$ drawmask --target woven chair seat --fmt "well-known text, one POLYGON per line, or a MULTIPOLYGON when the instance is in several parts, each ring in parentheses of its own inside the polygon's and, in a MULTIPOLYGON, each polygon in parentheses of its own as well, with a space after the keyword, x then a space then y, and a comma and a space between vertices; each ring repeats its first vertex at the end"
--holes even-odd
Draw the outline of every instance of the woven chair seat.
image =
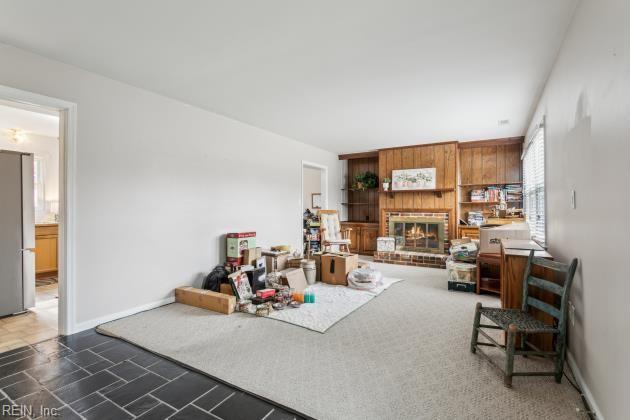
POLYGON ((518 332, 535 333, 557 333, 559 330, 531 316, 529 313, 516 309, 486 308, 481 308, 480 313, 492 321, 505 331, 507 331, 510 324, 516 325, 518 332))

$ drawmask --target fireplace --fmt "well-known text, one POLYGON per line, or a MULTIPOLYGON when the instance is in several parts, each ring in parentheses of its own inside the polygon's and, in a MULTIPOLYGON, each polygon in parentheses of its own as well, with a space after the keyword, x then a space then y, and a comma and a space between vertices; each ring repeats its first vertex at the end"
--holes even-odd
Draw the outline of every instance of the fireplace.
POLYGON ((390 216, 388 230, 389 236, 395 238, 395 246, 397 251, 425 252, 432 253, 443 253, 444 249, 445 231, 444 227, 446 219, 438 217, 410 216, 390 216))
POLYGON ((448 256, 449 220, 452 220, 452 209, 393 209, 383 208, 381 212, 381 236, 395 238, 395 250, 377 250, 374 254, 374 261, 382 263, 435 268, 446 268, 446 260, 448 256))

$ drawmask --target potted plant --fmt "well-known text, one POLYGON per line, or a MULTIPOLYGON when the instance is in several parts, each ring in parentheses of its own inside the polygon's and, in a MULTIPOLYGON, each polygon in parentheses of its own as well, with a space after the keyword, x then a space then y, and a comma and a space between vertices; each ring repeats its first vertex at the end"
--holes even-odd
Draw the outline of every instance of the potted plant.
POLYGON ((389 186, 391 182, 391 179, 387 177, 384 177, 382 181, 383 189, 384 191, 388 191, 389 190, 389 186))
POLYGON ((368 171, 364 173, 360 173, 356 175, 354 180, 353 189, 361 191, 368 189, 372 189, 377 188, 378 184, 378 179, 376 174, 368 171))

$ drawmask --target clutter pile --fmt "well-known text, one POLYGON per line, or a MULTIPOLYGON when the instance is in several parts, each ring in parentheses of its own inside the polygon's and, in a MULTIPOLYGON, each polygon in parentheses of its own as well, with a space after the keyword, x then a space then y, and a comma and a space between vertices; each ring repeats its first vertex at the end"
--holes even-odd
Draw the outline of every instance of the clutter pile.
POLYGON ((318 214, 314 213, 307 209, 303 215, 304 247, 303 253, 308 256, 312 252, 319 252, 321 249, 321 243, 320 218, 318 214))
POLYGON ((335 252, 324 252, 307 253, 306 258, 297 251, 291 253, 291 247, 286 245, 275 246, 264 250, 256 245, 256 232, 227 233, 227 257, 226 264, 214 268, 205 278, 202 289, 183 287, 176 289, 176 298, 178 302, 200 307, 227 314, 237 311, 259 316, 267 316, 274 311, 298 309, 303 305, 314 304, 318 301, 313 286, 318 281, 329 284, 347 286, 362 290, 371 290, 381 285, 382 273, 364 266, 359 268, 358 254, 335 252))
POLYGON ((473 226, 480 226, 485 222, 485 218, 483 212, 481 211, 469 211, 468 213, 468 217, 467 221, 468 225, 473 226))
POLYGON ((452 239, 450 250, 450 255, 447 260, 446 265, 448 281, 448 290, 454 290, 472 292, 476 291, 476 269, 477 271, 476 261, 478 250, 478 243, 470 238, 452 239))

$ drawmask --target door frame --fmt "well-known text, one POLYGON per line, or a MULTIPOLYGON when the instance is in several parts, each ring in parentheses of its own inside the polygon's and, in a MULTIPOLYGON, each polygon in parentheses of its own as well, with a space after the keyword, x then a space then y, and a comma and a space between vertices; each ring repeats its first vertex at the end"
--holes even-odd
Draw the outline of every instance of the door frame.
POLYGON ((322 209, 328 209, 328 167, 324 165, 313 162, 302 160, 300 167, 300 197, 299 201, 300 205, 299 218, 299 241, 297 242, 301 247, 297 249, 303 249, 303 215, 305 207, 304 204, 304 168, 319 169, 321 172, 320 181, 320 185, 322 193, 322 209))
POLYGON ((76 210, 77 114, 77 104, 59 99, 0 85, 0 99, 59 112, 59 177, 60 181, 59 190, 59 235, 58 278, 59 284, 58 331, 59 335, 68 335, 75 332, 76 326, 76 210))

